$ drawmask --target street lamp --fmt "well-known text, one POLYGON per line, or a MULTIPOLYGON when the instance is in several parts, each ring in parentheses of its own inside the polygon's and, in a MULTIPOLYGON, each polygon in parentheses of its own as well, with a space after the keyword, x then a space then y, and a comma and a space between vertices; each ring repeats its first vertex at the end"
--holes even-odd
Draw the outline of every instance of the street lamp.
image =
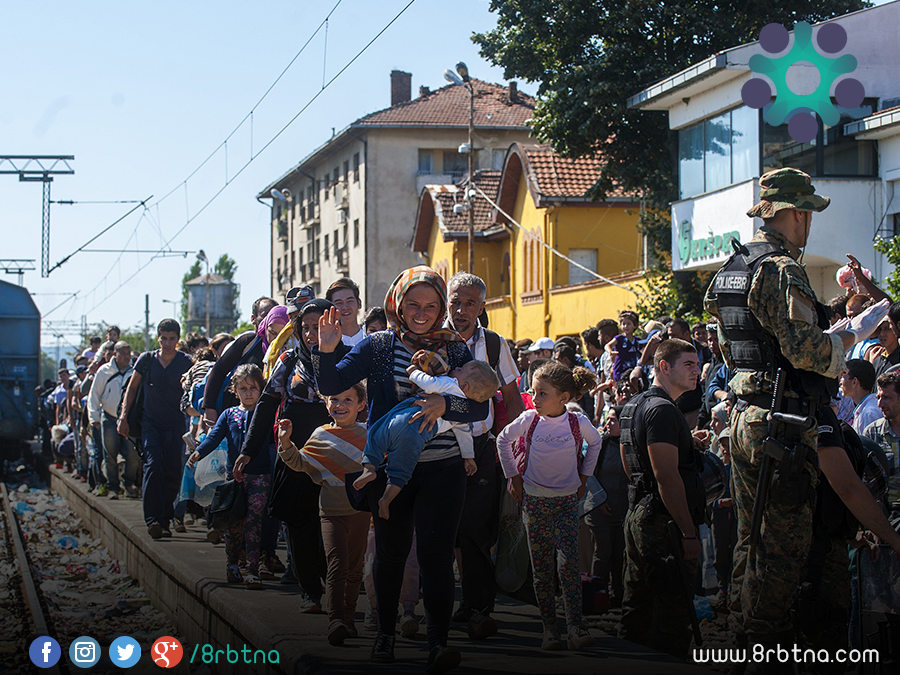
POLYGON ((205 335, 209 338, 210 331, 210 327, 209 304, 210 298, 209 281, 210 283, 209 261, 203 249, 201 249, 197 254, 197 259, 205 263, 206 267, 205 289, 206 291, 205 316, 205 335))
POLYGON ((474 273, 474 211, 472 201, 475 194, 474 185, 474 89, 471 82, 467 66, 464 62, 458 62, 456 66, 456 73, 448 69, 444 71, 444 78, 454 84, 467 86, 469 92, 470 100, 468 130, 468 141, 466 149, 468 156, 468 179, 465 197, 468 214, 468 268, 470 273, 474 273))
POLYGON ((177 309, 180 304, 180 301, 176 301, 168 300, 163 299, 162 302, 165 303, 171 304, 173 307, 173 317, 177 316, 177 309))

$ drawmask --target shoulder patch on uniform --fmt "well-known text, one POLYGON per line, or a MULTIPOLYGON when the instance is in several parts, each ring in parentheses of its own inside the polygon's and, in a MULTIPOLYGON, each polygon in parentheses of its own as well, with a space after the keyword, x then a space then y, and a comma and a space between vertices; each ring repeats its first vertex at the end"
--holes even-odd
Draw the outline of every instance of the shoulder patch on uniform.
POLYGON ((821 434, 833 433, 834 430, 832 426, 828 425, 823 425, 818 427, 818 433, 821 434))

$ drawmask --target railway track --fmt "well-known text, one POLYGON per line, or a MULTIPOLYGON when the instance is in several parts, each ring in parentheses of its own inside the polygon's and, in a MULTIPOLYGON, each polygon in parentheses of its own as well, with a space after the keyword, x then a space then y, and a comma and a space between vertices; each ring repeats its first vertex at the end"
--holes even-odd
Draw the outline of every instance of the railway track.
MULTIPOLYGON (((15 652, 4 654, 6 665, 12 667, 7 672, 28 672, 32 669, 28 655, 28 648, 35 637, 51 635, 52 627, 49 623, 45 612, 40 590, 34 579, 19 526, 6 485, 0 482, 0 495, 2 502, 3 552, 7 569, 17 571, 10 577, 6 590, 7 596, 4 601, 13 612, 6 612, 14 622, 16 618, 24 620, 24 625, 9 625, 14 634, 0 636, 6 644, 11 642, 15 644, 15 652)), ((57 665, 41 671, 54 675, 60 675, 64 671, 57 665)))

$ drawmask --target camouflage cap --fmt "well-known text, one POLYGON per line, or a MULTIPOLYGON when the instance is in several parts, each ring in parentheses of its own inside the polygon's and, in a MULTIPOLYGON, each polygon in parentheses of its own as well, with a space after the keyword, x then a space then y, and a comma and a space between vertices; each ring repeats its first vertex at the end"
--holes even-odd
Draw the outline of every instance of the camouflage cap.
POLYGON ((761 176, 760 182, 759 202, 746 213, 750 217, 759 217, 765 219, 773 217, 777 211, 788 208, 800 210, 822 212, 830 203, 830 198, 815 194, 815 189, 812 185, 808 174, 797 169, 787 167, 770 171, 761 176))

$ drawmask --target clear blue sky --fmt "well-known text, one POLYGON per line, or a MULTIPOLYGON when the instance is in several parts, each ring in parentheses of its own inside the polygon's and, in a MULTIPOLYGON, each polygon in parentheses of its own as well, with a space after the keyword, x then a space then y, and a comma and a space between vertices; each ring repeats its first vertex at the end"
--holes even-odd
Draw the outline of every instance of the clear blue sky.
MULTIPOLYGON (((337 0, 322 2, 204 2, 7 4, 0 30, 0 50, 5 64, 0 110, 0 154, 75 154, 75 175, 57 177, 52 186, 52 199, 101 200, 158 199, 177 186, 227 137, 299 50, 337 0)), ((420 86, 443 87, 443 70, 464 59, 474 77, 501 82, 503 73, 479 58, 469 36, 495 25, 486 0, 417 0, 405 14, 170 244, 174 250, 205 250, 212 260, 226 252, 237 260, 243 318, 247 318, 251 301, 269 290, 268 210, 255 200, 256 193, 340 129, 362 115, 390 105, 389 74, 393 68, 412 72, 414 95, 420 86)), ((79 292, 79 297, 50 314, 47 319, 113 323, 136 328, 143 325, 144 294, 149 292, 151 325, 173 312, 163 300, 179 300, 181 278, 195 256, 156 259, 128 284, 124 281, 150 256, 133 253, 122 255, 81 253, 43 280, 37 271, 26 274, 26 283, 43 313, 66 299, 61 293, 79 292)), ((323 31, 319 33, 253 116, 253 147, 255 153, 322 87, 323 75, 330 80, 409 0, 343 0, 328 24, 326 62, 323 31)), ((189 182, 142 219, 139 210, 93 244, 92 249, 159 248, 225 183, 225 155, 221 151, 189 182)), ((41 184, 19 182, 15 176, 0 176, 1 258, 34 258, 40 265, 41 184)), ((51 206, 51 265, 58 261, 132 207, 123 205, 51 206)), ((246 123, 228 144, 228 172, 232 176, 250 157, 250 126, 246 123)), ((51 330, 44 327, 43 345, 57 344, 51 330)), ((68 340, 77 341, 77 331, 66 330, 68 340)))

